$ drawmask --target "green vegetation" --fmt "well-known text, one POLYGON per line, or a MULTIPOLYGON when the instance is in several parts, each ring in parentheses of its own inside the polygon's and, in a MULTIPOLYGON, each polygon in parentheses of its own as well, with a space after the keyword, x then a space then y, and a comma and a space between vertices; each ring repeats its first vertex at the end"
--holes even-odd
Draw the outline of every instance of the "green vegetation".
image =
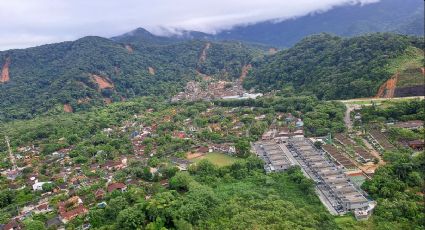
POLYGON ((398 66, 407 61, 417 63, 420 57, 418 48, 423 48, 423 39, 391 34, 374 34, 350 38, 342 38, 326 34, 321 34, 306 38, 291 48, 280 52, 275 55, 266 57, 262 60, 254 63, 254 70, 244 83, 247 88, 256 88, 263 91, 274 89, 282 90, 283 93, 289 90, 301 94, 314 94, 320 99, 341 99, 367 97, 375 95, 380 85, 390 77, 398 66))
MULTIPOLYGON (((324 34, 307 37, 292 48, 280 52, 275 55, 264 57, 264 49, 238 42, 212 42, 197 40, 157 41, 129 43, 120 39, 111 40, 98 37, 86 37, 73 42, 66 42, 19 50, 0 51, 0 64, 10 57, 10 81, 0 85, 0 121, 19 119, 29 119, 41 114, 56 114, 63 113, 65 103, 74 111, 84 111, 94 106, 100 106, 110 101, 117 102, 140 96, 156 96, 168 98, 182 90, 188 81, 201 78, 199 73, 211 76, 215 79, 235 80, 241 76, 242 67, 248 64, 253 64, 252 74, 243 82, 246 88, 256 88, 262 91, 273 89, 281 90, 280 95, 313 95, 320 99, 338 99, 370 96, 375 94, 379 85, 389 78, 401 66, 418 66, 424 42, 419 38, 390 34, 374 34, 350 38, 342 38, 324 34), (100 87, 94 78, 93 74, 112 84, 100 87)), ((407 80, 402 76, 400 84, 406 85, 407 80)), ((411 77, 416 82, 420 81, 417 74, 411 77)))
POLYGON ((111 228, 132 229, 136 226, 143 226, 147 229, 173 228, 178 229, 282 229, 292 227, 298 227, 320 229, 330 229, 335 228, 335 224, 314 193, 312 182, 304 178, 300 170, 296 168, 287 173, 266 175, 263 173, 262 164, 258 159, 251 158, 229 166, 218 168, 207 161, 201 161, 194 167, 190 168, 189 173, 177 173, 171 180, 174 188, 181 188, 177 190, 164 190, 153 195, 151 199, 145 201, 138 196, 137 192, 141 188, 134 188, 123 194, 117 194, 107 198, 108 206, 104 209, 95 208, 90 210, 89 220, 93 227, 109 226, 111 228))
POLYGON ((405 51, 405 52, 396 58, 390 60, 386 67, 389 73, 395 74, 399 72, 401 72, 408 69, 418 68, 423 67, 424 63, 424 51, 418 48, 410 46, 405 51))
POLYGON ((105 98, 114 102, 138 96, 151 96, 170 97, 183 89, 187 81, 192 80, 198 77, 197 71, 220 78, 234 79, 239 77, 243 66, 263 51, 235 42, 211 42, 210 48, 206 52, 205 62, 200 62, 199 58, 206 45, 205 41, 194 40, 164 45, 143 45, 131 44, 129 51, 124 44, 98 37, 86 37, 73 42, 66 42, 19 50, 12 50, 0 52, 0 67, 5 62, 6 58, 10 57, 10 81, 4 84, 0 84, 0 121, 16 119, 28 119, 47 112, 56 113, 63 112, 63 104, 68 104, 76 111, 85 110, 93 106, 103 105, 105 98), (100 88, 91 75, 96 74, 113 83, 113 88, 100 88), (149 73, 149 66, 155 70, 155 74, 149 73))
POLYGON ((362 115, 362 119, 365 123, 369 123, 373 121, 395 121, 400 120, 398 121, 417 120, 425 120, 425 100, 414 99, 416 100, 412 100, 394 101, 388 103, 390 104, 385 106, 379 107, 374 105, 365 107, 363 107, 361 111, 362 115))
POLYGON ((379 203, 374 213, 374 221, 379 229, 420 229, 424 227, 425 213, 424 215, 423 196, 421 193, 424 183, 425 153, 414 156, 409 152, 402 151, 385 153, 384 158, 387 164, 378 168, 372 180, 365 182, 362 187, 379 203))
POLYGON ((212 152, 213 153, 209 153, 201 157, 197 158, 196 158, 192 161, 196 162, 200 162, 202 160, 207 160, 215 165, 220 167, 224 166, 228 166, 231 165, 237 161, 237 158, 224 154, 220 153, 216 153, 212 152))

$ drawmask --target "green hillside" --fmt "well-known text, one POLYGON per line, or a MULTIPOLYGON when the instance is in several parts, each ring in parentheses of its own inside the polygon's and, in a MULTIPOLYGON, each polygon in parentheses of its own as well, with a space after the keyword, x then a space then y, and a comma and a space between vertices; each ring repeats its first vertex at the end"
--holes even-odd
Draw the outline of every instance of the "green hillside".
POLYGON ((375 95, 380 85, 390 77, 395 72, 399 65, 404 65, 408 63, 418 63, 418 54, 409 54, 408 50, 419 50, 423 45, 423 41, 419 38, 390 34, 383 34, 379 33, 351 38, 344 38, 323 34, 307 37, 293 47, 266 58, 254 64, 254 70, 245 83, 246 88, 256 88, 263 91, 274 89, 296 92, 300 94, 313 94, 322 99, 338 99, 367 97, 375 95))
POLYGON ((209 49, 205 51, 205 60, 200 61, 200 57, 208 42, 195 40, 165 45, 153 44, 148 46, 128 45, 115 42, 111 40, 98 37, 86 37, 73 42, 67 42, 20 50, 12 50, 0 52, 0 66, 10 59, 9 75, 10 79, 7 83, 0 83, 0 120, 15 119, 28 119, 35 115, 58 109, 62 110, 64 104, 69 104, 74 111, 84 110, 94 105, 100 105, 107 101, 119 101, 138 96, 152 95, 164 97, 168 97, 181 90, 187 81, 196 77, 198 71, 205 74, 230 78, 239 77, 243 66, 261 51, 238 43, 210 43, 209 49), (101 86, 96 83, 94 75, 111 85, 101 86))

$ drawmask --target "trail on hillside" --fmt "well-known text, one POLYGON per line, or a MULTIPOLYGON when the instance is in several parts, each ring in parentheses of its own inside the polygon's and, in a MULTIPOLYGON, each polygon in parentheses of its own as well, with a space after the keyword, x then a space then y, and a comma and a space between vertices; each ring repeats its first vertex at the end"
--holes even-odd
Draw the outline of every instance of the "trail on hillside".
POLYGON ((11 61, 10 57, 7 57, 2 69, 1 74, 0 83, 4 83, 10 81, 9 70, 9 68, 11 61))

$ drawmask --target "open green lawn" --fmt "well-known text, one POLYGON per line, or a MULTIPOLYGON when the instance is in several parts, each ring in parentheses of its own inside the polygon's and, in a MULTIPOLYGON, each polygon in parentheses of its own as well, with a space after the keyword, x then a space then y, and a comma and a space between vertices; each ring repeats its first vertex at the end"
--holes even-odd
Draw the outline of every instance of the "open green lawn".
POLYGON ((351 215, 347 215, 343 216, 339 216, 335 218, 335 221, 338 227, 340 227, 340 229, 349 229, 358 230, 369 229, 373 229, 373 223, 371 219, 368 220, 358 221, 351 215))
POLYGON ((198 162, 201 160, 206 159, 210 161, 212 163, 220 167, 226 166, 230 165, 234 163, 238 160, 238 158, 227 155, 226 154, 213 152, 214 153, 207 153, 207 154, 203 156, 192 160, 194 162, 198 162))

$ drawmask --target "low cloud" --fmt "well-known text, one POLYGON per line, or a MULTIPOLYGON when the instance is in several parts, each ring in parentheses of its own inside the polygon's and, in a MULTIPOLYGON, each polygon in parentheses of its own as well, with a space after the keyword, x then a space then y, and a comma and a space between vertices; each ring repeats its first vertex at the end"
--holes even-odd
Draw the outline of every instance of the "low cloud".
POLYGON ((0 50, 15 48, 21 48, 66 40, 72 40, 83 36, 92 35, 110 37, 124 33, 139 27, 143 27, 155 33, 162 33, 164 28, 169 31, 182 29, 187 30, 195 30, 210 33, 215 33, 221 30, 230 28, 236 25, 252 24, 257 22, 269 20, 283 20, 317 12, 323 12, 335 7, 350 4, 367 4, 380 1, 378 0, 282 0, 247 0, 243 1, 229 0, 202 1, 196 0, 122 0, 118 1, 106 0, 54 0, 14 0, 12 1, 0 1, 0 13, 2 20, 0 27, 0 50))

